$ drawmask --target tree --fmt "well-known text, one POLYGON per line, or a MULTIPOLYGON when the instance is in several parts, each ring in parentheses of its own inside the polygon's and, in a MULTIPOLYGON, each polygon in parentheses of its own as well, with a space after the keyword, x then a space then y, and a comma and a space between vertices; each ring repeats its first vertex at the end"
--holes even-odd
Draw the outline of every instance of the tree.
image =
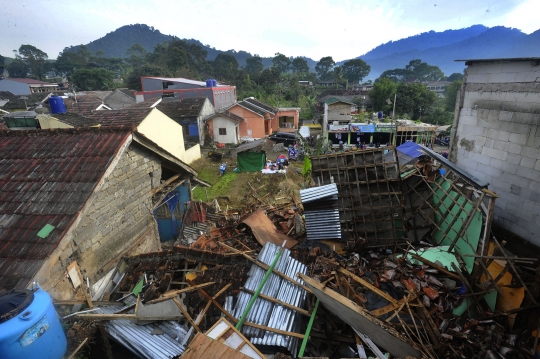
POLYGON ((31 45, 21 45, 18 51, 19 53, 18 57, 27 64, 30 70, 37 79, 42 79, 44 75, 47 70, 48 66, 47 59, 48 61, 48 55, 41 50, 31 45))
POLYGON ((219 53, 216 57, 212 64, 213 70, 213 74, 218 78, 224 80, 232 80, 236 78, 239 65, 235 57, 231 54, 219 53))
POLYGON ((28 74, 29 70, 29 69, 25 62, 20 59, 17 58, 11 62, 7 67, 10 77, 17 78, 26 78, 28 74))
POLYGON ((387 78, 379 78, 374 84, 372 89, 368 93, 372 103, 373 111, 380 111, 387 112, 392 109, 393 105, 388 103, 387 100, 393 101, 395 92, 397 91, 397 84, 393 81, 387 78))
POLYGON ((343 64, 344 75, 351 84, 357 84, 362 81, 362 79, 368 75, 371 69, 369 65, 360 59, 355 59, 347 61, 343 64))
POLYGON ((408 114, 414 119, 421 119, 423 115, 429 113, 432 105, 436 102, 436 94, 428 89, 427 87, 419 83, 412 83, 408 84, 404 83, 400 83, 398 86, 397 91, 396 112, 402 114, 408 114))
POLYGON ((129 73, 126 81, 126 85, 131 89, 139 91, 143 90, 142 89, 140 78, 142 76, 149 76, 170 77, 171 73, 165 68, 153 65, 146 64, 135 68, 129 73))
POLYGON ((108 90, 113 88, 113 82, 114 74, 111 72, 103 68, 82 68, 74 71, 71 77, 72 82, 74 83, 78 90, 88 91, 97 90, 108 90))
POLYGON ((257 75, 261 73, 264 67, 262 62, 262 58, 260 56, 256 55, 255 56, 247 58, 246 61, 246 65, 244 69, 248 75, 257 75))
POLYGON ((145 62, 145 58, 147 54, 147 51, 138 43, 137 43, 133 45, 126 51, 126 54, 130 56, 127 60, 127 61, 131 66, 136 67, 142 66, 145 62))
POLYGON ((267 93, 268 93, 272 92, 273 88, 279 81, 280 77, 280 73, 278 69, 274 67, 273 67, 266 69, 261 72, 260 80, 260 84, 264 89, 267 93))
POLYGON ((304 58, 298 57, 297 57, 292 60, 291 66, 293 73, 304 73, 304 74, 309 72, 309 67, 307 62, 304 58))
POLYGON ((343 82, 344 74, 344 70, 342 66, 336 66, 335 68, 334 66, 333 72, 334 78, 337 83, 340 84, 343 82))
POLYGON ((325 80, 330 80, 332 77, 332 70, 335 65, 335 63, 331 56, 327 56, 329 57, 324 57, 320 59, 320 60, 316 65, 315 69, 320 79, 324 81, 325 80))
POLYGON ((463 74, 461 73, 452 73, 446 80, 450 82, 454 82, 454 81, 458 80, 462 81, 463 79, 463 74))
POLYGON ((76 52, 68 51, 64 51, 60 53, 57 59, 54 64, 54 68, 58 74, 69 76, 77 69, 85 67, 89 65, 91 55, 86 46, 82 45, 76 52))
POLYGON ((281 73, 285 73, 289 71, 291 67, 291 60, 287 57, 284 55, 280 53, 276 53, 274 58, 272 60, 272 66, 277 68, 280 72, 281 73))
POLYGON ((406 65, 404 69, 399 69, 387 70, 383 72, 380 76, 380 78, 388 78, 395 82, 405 82, 410 80, 429 81, 440 81, 445 79, 444 73, 440 69, 438 66, 433 66, 421 61, 420 59, 415 59, 410 61, 408 65, 406 65))
POLYGON ((455 106, 456 103, 458 90, 461 88, 462 82, 461 80, 458 80, 453 82, 453 83, 446 87, 445 92, 445 110, 450 112, 454 112, 455 106))
POLYGON ((0 56, 0 73, 3 72, 3 71, 5 67, 5 57, 1 55, 0 56))

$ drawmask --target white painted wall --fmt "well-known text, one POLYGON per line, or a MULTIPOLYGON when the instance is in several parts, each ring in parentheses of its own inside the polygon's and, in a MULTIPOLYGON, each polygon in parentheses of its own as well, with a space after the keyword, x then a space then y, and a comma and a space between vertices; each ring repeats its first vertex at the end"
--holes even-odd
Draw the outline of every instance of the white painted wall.
POLYGON ((490 183, 489 188, 501 196, 496 200, 495 223, 540 246, 540 65, 536 65, 530 61, 496 61, 498 62, 472 63, 466 70, 462 100, 456 106, 457 115, 454 125, 455 131, 452 140, 450 159, 480 179, 490 183))
POLYGON ((217 116, 212 119, 213 125, 213 137, 214 141, 222 143, 238 143, 239 138, 237 138, 236 133, 238 131, 234 130, 239 126, 229 119, 221 116, 217 116), (226 128, 226 135, 219 135, 219 128, 226 128))

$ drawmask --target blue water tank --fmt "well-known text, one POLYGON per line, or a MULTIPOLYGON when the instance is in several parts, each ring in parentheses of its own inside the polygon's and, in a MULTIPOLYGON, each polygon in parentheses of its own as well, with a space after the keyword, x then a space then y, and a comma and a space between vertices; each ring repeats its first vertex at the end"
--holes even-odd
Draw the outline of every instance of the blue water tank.
POLYGON ((212 87, 217 87, 217 81, 214 79, 212 79, 212 87))
POLYGON ((198 128, 197 124, 190 124, 188 127, 189 136, 193 136, 198 137, 199 135, 198 128))
POLYGON ((5 359, 11 358, 24 359, 38 358, 57 359, 63 358, 67 348, 67 340, 49 294, 39 288, 35 291, 27 290, 13 290, 0 297, 0 358, 5 359))
POLYGON ((211 79, 207 79, 206 82, 206 87, 213 87, 213 80, 211 79))
POLYGON ((54 96, 49 97, 49 102, 52 115, 53 114, 62 113, 66 113, 66 108, 62 97, 53 95, 54 96))

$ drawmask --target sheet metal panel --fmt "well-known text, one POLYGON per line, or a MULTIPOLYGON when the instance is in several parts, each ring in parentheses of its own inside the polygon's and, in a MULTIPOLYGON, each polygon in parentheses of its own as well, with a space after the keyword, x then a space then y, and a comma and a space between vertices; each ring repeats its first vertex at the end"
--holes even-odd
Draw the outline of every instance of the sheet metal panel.
POLYGON ((300 190, 300 194, 302 203, 306 203, 322 199, 326 197, 335 196, 339 195, 338 194, 337 184, 329 184, 327 185, 300 190))

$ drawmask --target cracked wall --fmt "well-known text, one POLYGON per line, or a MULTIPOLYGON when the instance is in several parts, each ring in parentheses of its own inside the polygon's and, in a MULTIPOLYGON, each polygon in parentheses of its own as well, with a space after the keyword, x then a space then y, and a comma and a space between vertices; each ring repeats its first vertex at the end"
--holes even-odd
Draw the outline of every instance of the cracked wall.
POLYGON ((484 62, 470 62, 467 67, 464 82, 458 102, 450 158, 461 167, 477 177, 490 183, 489 188, 497 193, 500 197, 497 201, 494 218, 496 223, 518 235, 540 246, 540 66, 537 61, 486 61, 484 62))

